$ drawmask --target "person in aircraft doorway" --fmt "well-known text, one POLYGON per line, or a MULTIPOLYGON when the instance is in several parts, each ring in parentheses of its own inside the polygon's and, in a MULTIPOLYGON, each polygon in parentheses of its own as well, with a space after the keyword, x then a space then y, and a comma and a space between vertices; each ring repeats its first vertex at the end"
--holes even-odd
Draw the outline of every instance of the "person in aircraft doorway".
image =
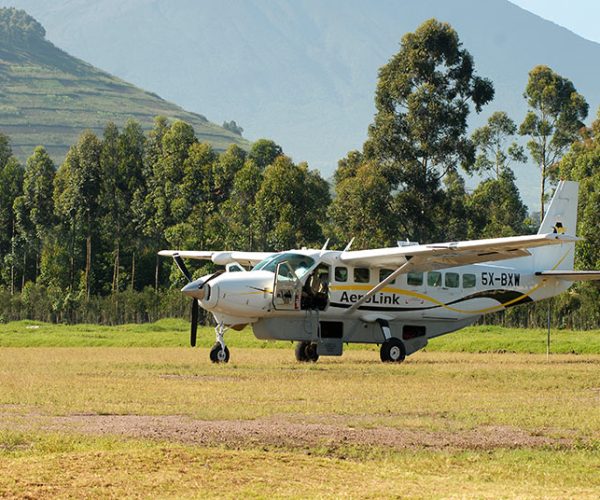
POLYGON ((329 271, 328 266, 321 265, 314 271, 307 281, 303 289, 302 296, 302 309, 316 309, 323 310, 327 307, 329 299, 329 271))

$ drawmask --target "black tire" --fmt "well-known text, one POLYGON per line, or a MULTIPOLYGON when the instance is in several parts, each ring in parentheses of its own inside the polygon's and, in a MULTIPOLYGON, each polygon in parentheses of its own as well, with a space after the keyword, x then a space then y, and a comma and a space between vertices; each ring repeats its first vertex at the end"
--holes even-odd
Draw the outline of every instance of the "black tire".
POLYGON ((395 338, 390 338, 384 342, 381 346, 380 351, 380 357, 382 362, 392 362, 399 363, 403 362, 406 356, 406 352, 403 343, 399 339, 395 338))
POLYGON ((320 356, 317 353, 317 344, 306 341, 302 341, 297 343, 295 351, 296 360, 300 362, 316 362, 320 356))
POLYGON ((306 354, 306 349, 309 344, 309 342, 302 341, 297 343, 295 349, 295 356, 297 361, 301 362, 305 362, 309 361, 309 360, 306 354))
POLYGON ((223 351, 221 344, 217 342, 211 349, 210 354, 210 360, 214 363, 227 363, 230 358, 229 348, 226 345, 223 351))
POLYGON ((317 344, 315 343, 308 343, 308 344, 305 350, 305 353, 309 362, 314 362, 318 361, 319 357, 319 355, 317 351, 317 344))

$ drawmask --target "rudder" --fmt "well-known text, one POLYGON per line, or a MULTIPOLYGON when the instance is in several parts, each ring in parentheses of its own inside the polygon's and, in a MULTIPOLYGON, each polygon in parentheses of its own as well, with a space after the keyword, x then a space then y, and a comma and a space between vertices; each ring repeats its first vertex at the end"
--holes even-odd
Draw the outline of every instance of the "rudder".
MULTIPOLYGON (((560 181, 537 234, 544 234, 557 232, 575 236, 577 224, 578 190, 579 183, 571 181, 560 181)), ((541 271, 546 270, 573 269, 574 263, 574 242, 531 249, 534 260, 534 266, 536 270, 541 271)))

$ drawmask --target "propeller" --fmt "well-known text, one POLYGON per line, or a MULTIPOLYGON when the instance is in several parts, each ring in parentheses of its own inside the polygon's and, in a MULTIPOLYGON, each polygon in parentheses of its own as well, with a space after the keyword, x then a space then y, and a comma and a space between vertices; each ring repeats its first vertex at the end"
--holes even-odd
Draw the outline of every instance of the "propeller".
POLYGON ((197 330, 198 316, 199 308, 197 299, 193 299, 192 304, 191 322, 191 326, 190 343, 191 347, 195 347, 196 345, 197 330))
MULTIPOLYGON (((190 343, 192 347, 196 347, 197 330, 199 311, 199 303, 197 299, 193 297, 192 301, 191 320, 190 343)), ((188 281, 190 283, 194 282, 192 276, 180 255, 174 253, 173 258, 178 268, 188 281)), ((210 281, 225 272, 224 270, 220 270, 211 275, 211 276, 199 285, 198 290, 202 291, 205 285, 210 281)))
POLYGON ((187 267, 182 259, 179 254, 175 254, 174 253, 173 258, 177 266, 181 272, 186 278, 188 282, 192 282, 192 277, 187 267))
MULTIPOLYGON (((197 328, 199 308, 197 299, 193 298, 192 300, 191 321, 190 343, 191 347, 196 347, 197 332, 197 328)), ((193 281, 192 276, 180 255, 174 253, 173 258, 177 266, 181 272, 190 283, 193 281)))

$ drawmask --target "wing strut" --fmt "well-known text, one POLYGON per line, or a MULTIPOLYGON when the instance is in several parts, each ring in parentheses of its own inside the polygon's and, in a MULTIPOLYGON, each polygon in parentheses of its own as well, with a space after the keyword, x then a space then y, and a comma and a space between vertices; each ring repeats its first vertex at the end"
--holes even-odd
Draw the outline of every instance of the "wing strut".
POLYGON ((372 296, 401 274, 405 273, 409 270, 412 265, 411 261, 413 257, 407 256, 407 262, 402 265, 385 279, 378 284, 370 290, 349 308, 345 310, 345 314, 349 314, 357 309, 366 301, 372 296))

